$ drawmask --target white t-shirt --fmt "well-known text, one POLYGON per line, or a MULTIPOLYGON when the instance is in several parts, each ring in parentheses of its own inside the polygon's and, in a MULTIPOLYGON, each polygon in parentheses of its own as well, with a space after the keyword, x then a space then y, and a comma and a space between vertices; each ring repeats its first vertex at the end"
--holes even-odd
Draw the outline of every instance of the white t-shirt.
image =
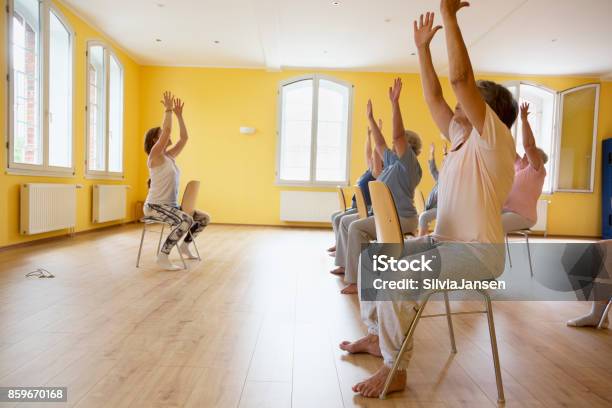
MULTIPOLYGON (((459 149, 448 153, 439 178, 437 221, 433 236, 440 241, 479 243, 504 243, 504 234, 501 221, 502 208, 511 189, 514 178, 514 160, 516 156, 514 142, 510 131, 487 104, 482 136, 474 129, 459 149)), ((462 135, 454 134, 463 130, 460 126, 454 126, 452 122, 448 129, 452 140, 463 139, 462 135)))

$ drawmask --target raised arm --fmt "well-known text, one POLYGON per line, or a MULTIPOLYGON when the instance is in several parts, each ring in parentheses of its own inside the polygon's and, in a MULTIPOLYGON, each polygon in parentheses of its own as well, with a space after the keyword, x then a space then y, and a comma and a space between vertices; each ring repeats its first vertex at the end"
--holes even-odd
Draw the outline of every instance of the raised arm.
POLYGON ((386 142, 374 118, 373 109, 371 100, 368 100, 367 109, 367 115, 369 123, 370 129, 372 130, 372 134, 374 145, 374 149, 381 159, 382 161, 384 158, 384 154, 386 149, 388 149, 386 142))
POLYGON ((402 82, 400 78, 396 78, 393 86, 389 88, 389 95, 392 106, 393 130, 393 144, 395 152, 398 157, 402 157, 406 151, 407 145, 405 135, 405 131, 399 102, 402 86, 402 82))
POLYGON ((430 172, 432 176, 437 183, 439 175, 439 174, 435 161, 435 147, 434 143, 431 143, 430 148, 430 153, 428 163, 430 172))
POLYGON ((161 134, 154 146, 152 148, 148 159, 150 164, 158 161, 158 160, 164 153, 170 137, 172 128, 172 117, 174 96, 170 92, 166 91, 163 95, 163 99, 161 102, 165 109, 162 127, 161 134))
POLYGON ((186 144, 188 140, 188 134, 186 126, 184 120, 183 116, 183 112, 184 102, 180 99, 176 98, 174 102, 173 110, 177 118, 179 124, 180 132, 180 136, 179 140, 167 153, 173 157, 177 157, 181 152, 186 144))
POLYGON ((433 12, 428 12, 425 16, 421 15, 418 23, 414 20, 414 39, 418 52, 422 85, 425 100, 434 121, 444 137, 450 140, 449 133, 449 126, 453 116, 452 110, 445 100, 443 94, 439 79, 435 70, 432 59, 430 48, 430 44, 437 31, 443 26, 433 26, 434 16, 433 12))
MULTIPOLYGON (((383 167, 383 161, 380 155, 375 151, 373 151, 372 154, 371 158, 372 162, 372 169, 371 171, 374 178, 378 178, 381 173, 382 173, 383 167)), ((383 120, 379 119, 378 124, 378 128, 382 130, 382 121, 383 120)))
POLYGON ((373 169, 372 153, 371 140, 371 134, 372 132, 370 127, 368 125, 365 147, 365 153, 366 163, 368 168, 372 173, 373 169))
POLYGON ((469 57, 457 20, 457 13, 461 8, 469 6, 469 3, 457 0, 441 0, 441 9, 445 31, 449 63, 449 76, 452 87, 458 101, 470 122, 479 133, 482 134, 486 112, 486 104, 478 89, 469 57))
POLYGON ((528 121, 529 109, 529 104, 525 102, 520 106, 520 110, 522 126, 522 130, 523 146, 530 164, 535 170, 539 170, 543 164, 542 158, 537 148, 534 136, 532 130, 528 121))

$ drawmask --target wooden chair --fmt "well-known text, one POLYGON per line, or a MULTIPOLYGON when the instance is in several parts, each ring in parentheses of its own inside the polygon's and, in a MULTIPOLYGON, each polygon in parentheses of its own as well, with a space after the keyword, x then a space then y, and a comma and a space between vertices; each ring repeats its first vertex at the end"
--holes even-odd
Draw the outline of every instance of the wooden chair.
MULTIPOLYGON (((483 313, 487 315, 498 394, 498 402, 504 402, 504 394, 497 345, 491 300, 487 292, 483 290, 475 290, 484 298, 486 310, 452 313, 447 290, 433 290, 427 292, 415 307, 416 315, 409 328, 403 343, 391 369, 379 398, 385 399, 392 379, 397 370, 403 354, 411 340, 417 325, 420 319, 446 316, 449 331, 451 350, 452 354, 457 352, 452 321, 452 314, 478 314, 483 313), (439 314, 422 315, 430 296, 439 292, 443 293, 445 305, 445 313, 439 314)), ((401 227, 392 194, 384 182, 372 181, 369 186, 376 228, 377 238, 378 243, 399 244, 404 243, 401 227)))
POLYGON ((368 217, 368 212, 367 205, 366 205, 363 193, 360 187, 358 186, 353 186, 355 198, 358 213, 359 219, 364 219, 368 217))
POLYGON ((347 207, 347 201, 344 192, 343 188, 341 186, 337 186, 337 190, 339 202, 339 207, 342 212, 346 211, 347 207))
MULTIPOLYGON (((193 215, 195 208, 195 204, 199 190, 200 185, 200 181, 193 180, 188 182, 184 191, 180 209, 190 215, 193 215)), ((155 231, 149 230, 149 232, 159 232, 159 238, 156 253, 157 255, 161 248, 161 244, 164 233, 165 227, 171 225, 153 217, 145 217, 140 220, 143 224, 143 227, 140 244, 137 257, 136 267, 139 267, 145 234, 147 231, 147 225, 153 225, 157 224, 161 225, 161 231, 155 231)), ((187 233, 190 237, 196 252, 197 257, 201 262, 201 258, 195 240, 191 234, 190 228, 187 233)), ((187 269, 185 261, 180 251, 178 251, 184 269, 187 269)))

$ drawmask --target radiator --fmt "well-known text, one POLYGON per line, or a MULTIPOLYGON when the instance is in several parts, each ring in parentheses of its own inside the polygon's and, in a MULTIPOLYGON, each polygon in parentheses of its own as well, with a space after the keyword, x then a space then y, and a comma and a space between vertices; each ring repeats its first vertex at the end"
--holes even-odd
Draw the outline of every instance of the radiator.
POLYGON ((93 192, 92 219, 93 223, 101 223, 124 219, 126 218, 127 188, 130 186, 124 185, 93 185, 93 192))
POLYGON ((280 198, 280 220, 291 222, 330 222, 330 217, 333 212, 338 211, 339 205, 337 192, 316 192, 294 191, 281 191, 280 198))
POLYGON ((537 205, 537 221, 535 225, 530 230, 544 232, 546 236, 547 228, 547 212, 549 201, 547 200, 538 200, 537 205))
POLYGON ((28 183, 20 186, 20 230, 22 234, 28 235, 76 227, 76 191, 77 185, 65 184, 50 184, 28 183))

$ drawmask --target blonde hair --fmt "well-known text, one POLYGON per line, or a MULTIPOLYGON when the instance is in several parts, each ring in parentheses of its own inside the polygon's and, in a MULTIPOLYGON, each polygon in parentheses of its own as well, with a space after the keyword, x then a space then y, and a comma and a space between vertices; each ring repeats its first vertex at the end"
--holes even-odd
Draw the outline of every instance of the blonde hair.
POLYGON ((412 148, 414 152, 417 156, 421 153, 422 149, 422 141, 419 135, 415 132, 411 130, 405 130, 404 135, 408 146, 412 148))

